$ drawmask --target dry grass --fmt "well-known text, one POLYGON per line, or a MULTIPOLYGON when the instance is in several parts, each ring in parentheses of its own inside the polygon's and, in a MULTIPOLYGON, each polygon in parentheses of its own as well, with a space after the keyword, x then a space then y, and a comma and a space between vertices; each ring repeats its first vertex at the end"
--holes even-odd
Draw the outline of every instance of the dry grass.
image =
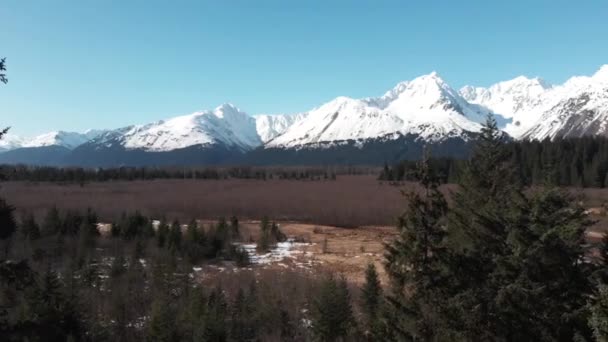
POLYGON ((76 184, 65 185, 49 183, 6 182, 1 185, 0 194, 20 210, 26 210, 39 215, 54 205, 62 209, 82 209, 92 206, 105 221, 115 219, 121 212, 139 210, 147 215, 172 219, 188 220, 192 218, 212 218, 234 215, 244 219, 258 219, 265 215, 277 220, 288 220, 348 227, 376 224, 392 224, 404 206, 403 199, 398 188, 377 182, 374 176, 341 176, 335 181, 256 180, 165 180, 123 182, 89 183, 81 187, 76 184))

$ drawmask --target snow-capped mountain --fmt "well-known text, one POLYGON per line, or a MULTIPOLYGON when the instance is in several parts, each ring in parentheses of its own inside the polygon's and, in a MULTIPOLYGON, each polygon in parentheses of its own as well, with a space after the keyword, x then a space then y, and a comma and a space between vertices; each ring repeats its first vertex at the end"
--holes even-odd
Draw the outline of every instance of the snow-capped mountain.
POLYGON ((0 151, 7 151, 22 148, 31 148, 51 146, 57 146, 64 147, 68 149, 73 149, 104 133, 104 130, 89 130, 83 133, 62 131, 54 131, 39 135, 32 138, 26 138, 14 135, 8 134, 0 141, 0 151))
POLYGON ((37 136, 30 140, 24 140, 21 147, 31 147, 54 146, 60 146, 72 149, 96 137, 104 132, 100 130, 90 130, 83 133, 59 131, 51 132, 37 136))
POLYGON ((182 165, 298 163, 379 163, 391 160, 418 158, 425 145, 430 145, 435 155, 463 157, 467 155, 472 141, 488 113, 493 113, 500 127, 516 139, 550 139, 588 135, 608 135, 608 65, 604 65, 594 75, 572 77, 562 85, 551 85, 539 78, 517 77, 486 88, 467 86, 456 92, 434 72, 398 84, 382 96, 357 99, 341 96, 307 112, 288 115, 263 115, 251 116, 230 104, 161 121, 106 131, 88 131, 84 133, 57 131, 27 139, 9 134, 0 141, 0 162, 63 165, 107 166, 126 165, 182 165))
POLYGON ((354 99, 346 97, 339 97, 307 113, 306 118, 295 123, 282 134, 271 140, 264 146, 268 148, 296 148, 300 146, 320 146, 342 141, 355 140, 359 141, 378 138, 393 139, 406 135, 415 135, 424 140, 431 141, 440 141, 447 138, 458 137, 466 138, 470 132, 478 132, 481 127, 479 123, 489 111, 479 106, 470 104, 457 92, 448 86, 435 72, 409 81, 400 83, 381 97, 375 98, 354 99))
POLYGON ((592 77, 580 76, 571 78, 563 85, 555 87, 541 96, 543 103, 542 110, 536 123, 523 134, 521 138, 541 140, 547 138, 560 138, 599 135, 608 137, 608 65, 603 65, 592 77))
POLYGON ((244 151, 249 150, 262 144, 257 132, 255 119, 231 104, 225 104, 213 110, 204 111, 143 125, 131 126, 108 132, 90 141, 88 144, 109 147, 120 146, 128 150, 139 150, 151 152, 162 152, 185 148, 198 145, 209 146, 219 144, 244 151))
POLYGON ((282 134, 291 126, 295 123, 305 118, 308 113, 297 113, 299 114, 271 115, 261 114, 255 116, 256 122, 256 130, 262 142, 265 143, 282 134))
POLYGON ((23 143, 23 139, 20 137, 9 133, 5 135, 4 135, 0 141, 0 152, 3 152, 15 149, 21 147, 23 143))
POLYGON ((540 78, 528 78, 523 76, 519 76, 511 80, 497 83, 488 88, 466 86, 461 89, 460 93, 468 102, 480 105, 510 121, 502 127, 507 133, 514 137, 519 137, 534 125, 541 115, 541 108, 544 104, 543 97, 553 87, 540 78))
POLYGON ((512 80, 498 83, 488 88, 483 88, 467 86, 460 90, 461 95, 471 103, 477 104, 511 121, 502 127, 506 132, 517 139, 541 140, 548 138, 552 139, 558 137, 574 137, 586 135, 608 135, 608 117, 606 113, 608 109, 608 65, 604 65, 592 76, 576 76, 571 78, 562 85, 550 85, 539 78, 528 78, 521 76, 512 80))

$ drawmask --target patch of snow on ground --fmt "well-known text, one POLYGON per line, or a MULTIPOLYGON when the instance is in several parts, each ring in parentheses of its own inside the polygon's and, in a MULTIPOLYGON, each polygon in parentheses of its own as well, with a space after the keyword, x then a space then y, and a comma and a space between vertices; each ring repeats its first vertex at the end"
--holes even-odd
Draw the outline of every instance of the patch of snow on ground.
POLYGON ((262 254, 257 253, 257 243, 241 244, 235 244, 248 254, 251 264, 256 264, 260 265, 264 264, 277 263, 289 258, 295 258, 295 254, 302 254, 302 251, 297 249, 311 245, 308 243, 303 243, 295 242, 293 238, 286 241, 277 243, 268 253, 262 254))

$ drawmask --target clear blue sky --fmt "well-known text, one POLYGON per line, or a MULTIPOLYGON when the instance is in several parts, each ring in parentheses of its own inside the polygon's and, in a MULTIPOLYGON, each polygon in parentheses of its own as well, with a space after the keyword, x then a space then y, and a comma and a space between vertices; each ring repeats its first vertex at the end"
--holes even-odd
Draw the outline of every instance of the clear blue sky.
POLYGON ((110 1, 106 0, 42 1, 4 0, 0 7, 0 56, 7 56, 9 84, 0 87, 0 125, 13 125, 13 133, 29 135, 60 129, 114 128, 135 123, 142 123, 213 107, 228 101, 252 114, 305 111, 339 95, 358 97, 380 95, 397 83, 435 70, 455 88, 468 84, 484 86, 519 75, 540 76, 553 83, 562 82, 572 75, 593 73, 600 65, 608 63, 608 1, 538 0, 516 1, 387 1, 287 0, 265 1, 246 0, 184 1, 110 1))

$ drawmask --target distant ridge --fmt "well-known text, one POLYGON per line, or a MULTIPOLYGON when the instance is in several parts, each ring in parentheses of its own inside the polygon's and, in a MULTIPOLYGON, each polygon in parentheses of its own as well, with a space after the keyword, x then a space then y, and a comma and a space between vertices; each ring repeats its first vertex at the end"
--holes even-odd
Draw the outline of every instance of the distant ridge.
POLYGON ((231 104, 224 104, 216 108, 146 124, 129 126, 113 130, 92 130, 82 133, 60 131, 52 132, 30 139, 9 135, 0 142, 0 163, 103 166, 138 165, 226 164, 231 163, 264 164, 332 162, 343 163, 374 163, 399 158, 417 158, 423 145, 435 146, 435 153, 442 155, 463 155, 478 132, 487 114, 493 114, 503 130, 515 139, 541 140, 595 135, 608 136, 608 65, 603 65, 593 76, 576 76, 561 85, 551 85, 540 78, 517 77, 511 80, 500 82, 487 88, 466 86, 457 91, 452 88, 435 72, 399 83, 382 96, 357 99, 341 96, 304 113, 252 116, 231 104))

